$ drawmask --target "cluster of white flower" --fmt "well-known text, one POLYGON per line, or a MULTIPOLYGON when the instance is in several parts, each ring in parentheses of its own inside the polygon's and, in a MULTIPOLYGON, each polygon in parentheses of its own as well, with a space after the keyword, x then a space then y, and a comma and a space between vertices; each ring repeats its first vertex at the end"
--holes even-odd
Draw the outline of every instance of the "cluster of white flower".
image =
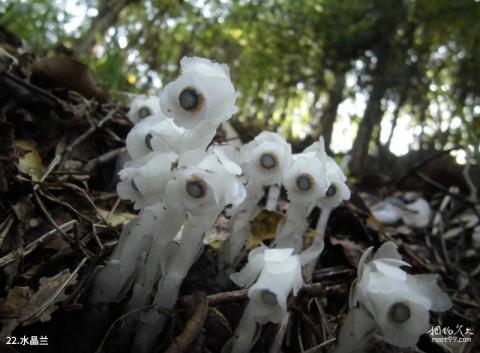
MULTIPOLYGON (((140 96, 132 102, 128 117, 135 124, 127 137, 126 144, 130 159, 119 173, 118 194, 123 199, 132 201, 140 214, 124 228, 118 244, 106 265, 96 274, 90 301, 96 326, 107 317, 106 303, 126 300, 125 312, 149 307, 123 326, 121 337, 125 342, 132 341, 130 351, 150 353, 166 319, 163 309, 173 309, 183 280, 203 249, 203 236, 215 223, 221 212, 230 218, 230 235, 218 256, 219 272, 228 275, 237 286, 248 287, 249 302, 234 337, 224 348, 225 352, 248 352, 254 343, 257 327, 267 322, 279 323, 287 313, 287 300, 290 294, 296 295, 303 282, 302 267, 316 260, 324 248, 323 238, 330 211, 351 197, 345 175, 333 159, 326 154, 322 138, 298 154, 292 154, 291 147, 278 133, 264 132, 238 150, 228 144, 212 145, 217 128, 237 111, 235 104, 237 95, 230 79, 228 67, 202 58, 182 58, 180 77, 165 86, 158 97, 140 96), (240 272, 232 273, 243 256, 245 245, 251 233, 250 224, 261 207, 259 202, 266 196, 265 209, 275 212, 282 187, 286 190, 289 204, 283 223, 278 227, 273 250, 263 245, 249 252, 247 264, 240 272), (308 216, 316 206, 322 210, 317 225, 317 235, 309 247, 303 250, 303 237, 308 227, 308 216)), ((409 276, 398 267, 405 264, 387 243, 377 254, 371 263, 365 264, 365 257, 359 267, 359 280, 352 303, 360 305, 362 320, 366 317, 381 328, 388 342, 398 343, 398 335, 407 337, 411 343, 428 318, 428 310, 443 310, 446 303, 432 277, 409 276), (432 293, 437 295, 436 302, 429 298, 432 293)), ((351 314, 354 322, 360 316, 351 314)))
POLYGON ((264 195, 264 189, 268 187, 266 209, 271 211, 276 209, 276 205, 281 185, 285 188, 290 202, 284 222, 280 226, 276 235, 276 248, 293 248, 295 253, 299 253, 303 246, 303 236, 308 226, 308 216, 315 206, 320 207, 324 218, 318 224, 322 229, 313 247, 307 249, 302 264, 310 262, 317 258, 323 248, 323 233, 330 210, 340 205, 342 201, 350 199, 350 191, 346 183, 346 178, 342 171, 335 161, 325 153, 324 144, 322 138, 307 148, 301 153, 292 155, 290 145, 280 135, 270 132, 262 132, 252 141, 242 146, 240 153, 241 165, 247 181, 247 197, 232 221, 231 234, 221 251, 219 258, 219 267, 222 269, 234 267, 242 257, 242 249, 247 241, 250 234, 250 222, 259 209, 258 202, 264 195))
POLYGON ((410 275, 399 267, 411 265, 403 261, 397 250, 397 246, 389 240, 380 247, 369 262, 368 259, 372 253, 373 247, 367 249, 360 260, 358 266, 358 279, 351 288, 350 311, 340 331, 338 345, 333 353, 345 353, 362 351, 373 334, 378 331, 382 334, 385 341, 399 347, 410 347, 416 344, 420 336, 429 329, 430 310, 440 312, 448 310, 452 305, 450 298, 437 285, 438 276, 433 274, 419 275, 410 275))
MULTIPOLYGON (((228 67, 202 58, 182 58, 181 63, 181 75, 174 81, 165 86, 159 98, 141 96, 133 101, 128 116, 135 125, 128 135, 126 143, 130 159, 119 173, 121 180, 116 188, 121 198, 134 202, 134 207, 140 210, 139 216, 126 227, 110 260, 97 276, 90 300, 92 304, 108 303, 123 298, 129 289, 134 288, 127 304, 127 310, 136 309, 152 304, 167 309, 172 309, 176 301, 180 284, 203 247, 203 235, 213 224, 222 211, 234 212, 246 197, 246 191, 239 177, 243 170, 233 161, 237 158, 232 150, 225 146, 209 146, 220 124, 230 118, 237 110, 235 103, 237 95, 230 79, 228 67), (178 234, 180 243, 172 241, 178 234)), ((133 329, 135 333, 131 350, 135 352, 149 352, 166 318, 153 309, 141 315, 133 329)))

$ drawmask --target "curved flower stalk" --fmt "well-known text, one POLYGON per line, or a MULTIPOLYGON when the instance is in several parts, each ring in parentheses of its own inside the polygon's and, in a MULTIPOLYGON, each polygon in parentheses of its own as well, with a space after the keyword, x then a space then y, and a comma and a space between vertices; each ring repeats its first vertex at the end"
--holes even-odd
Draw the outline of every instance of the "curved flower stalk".
POLYGON ((293 254, 293 249, 267 249, 260 247, 251 251, 247 265, 239 272, 231 275, 231 279, 238 285, 242 287, 250 287, 248 292, 249 302, 240 323, 235 332, 233 342, 228 343, 232 353, 243 353, 248 352, 254 343, 255 323, 263 325, 268 322, 280 323, 287 312, 287 299, 291 292, 295 297, 303 284, 299 257, 293 254))
POLYGON ((337 207, 344 201, 349 199, 351 195, 350 190, 346 184, 346 177, 343 172, 334 159, 328 156, 325 151, 323 138, 319 138, 321 139, 306 149, 306 152, 316 152, 318 157, 320 158, 324 166, 324 174, 327 181, 327 188, 324 197, 320 198, 318 202, 318 206, 323 209, 332 209, 337 207))
POLYGON ((317 234, 309 248, 305 250, 300 254, 302 265, 315 261, 324 249, 324 237, 328 220, 332 210, 340 205, 344 200, 348 200, 351 195, 350 190, 346 184, 346 178, 343 172, 334 159, 328 156, 325 151, 323 138, 321 137, 318 142, 314 143, 305 150, 305 152, 312 152, 316 154, 318 158, 322 161, 324 177, 326 181, 326 188, 325 195, 317 200, 317 205, 321 210, 321 214, 316 227, 317 234))
POLYGON ((288 167, 283 176, 283 183, 286 189, 290 203, 286 214, 286 218, 283 224, 279 229, 276 236, 276 246, 280 248, 293 247, 297 253, 302 249, 303 243, 303 236, 308 226, 308 216, 320 198, 324 196, 328 186, 327 181, 324 175, 324 167, 316 152, 305 152, 293 156, 293 163, 288 167))
POLYGON ((154 96, 138 95, 140 96, 135 97, 131 103, 130 108, 127 114, 127 116, 134 124, 150 116, 159 114, 161 111, 160 107, 160 103, 158 97, 154 96))
MULTIPOLYGON (((381 246, 370 261, 366 261, 374 248, 369 248, 361 257, 358 267, 358 279, 356 285, 352 288, 351 307, 360 305, 370 316, 386 342, 399 347, 410 347, 416 344, 420 336, 428 330, 430 316, 429 311, 447 311, 452 305, 451 300, 440 288, 437 283, 438 276, 433 274, 419 275, 410 275, 399 267, 404 266, 411 266, 402 260, 395 244, 389 241, 381 246)), ((339 346, 345 347, 346 343, 339 342, 339 346)), ((357 330, 353 335, 360 337, 357 330)), ((350 350, 342 350, 343 353, 350 350)))
POLYGON ((240 152, 240 159, 243 172, 247 181, 247 197, 231 221, 231 234, 224 244, 219 255, 219 267, 222 271, 232 267, 240 260, 243 247, 247 241, 251 233, 250 221, 258 210, 258 203, 264 195, 264 187, 269 187, 269 195, 267 203, 268 209, 272 210, 276 209, 283 172, 287 169, 291 162, 291 147, 280 134, 269 132, 261 132, 255 139, 241 147, 240 152))
POLYGON ((151 153, 137 160, 127 162, 124 168, 119 173, 121 181, 117 184, 117 192, 120 198, 133 201, 135 209, 140 209, 146 206, 154 204, 163 199, 166 186, 173 176, 172 170, 178 159, 178 155, 173 152, 168 152, 164 153, 151 153))
MULTIPOLYGON (((203 234, 211 227, 222 210, 228 206, 235 210, 242 203, 246 195, 244 188, 237 176, 241 171, 238 165, 227 159, 224 154, 213 148, 209 151, 193 150, 182 154, 172 180, 168 183, 165 194, 166 203, 186 216, 186 221, 183 228, 180 245, 171 243, 161 252, 161 278, 152 304, 164 309, 172 309, 176 302, 180 286, 188 271, 203 249, 203 234)), ((153 309, 142 315, 138 322, 131 352, 149 352, 157 336, 161 332, 167 316, 153 309)))
POLYGON ((235 103, 237 96, 230 78, 229 69, 227 65, 216 63, 208 59, 195 57, 185 57, 180 60, 181 70, 181 75, 175 80, 166 85, 160 94, 160 103, 163 113, 174 120, 177 125, 190 129, 194 128, 205 123, 214 130, 219 126, 221 122, 229 119, 238 110, 235 103))

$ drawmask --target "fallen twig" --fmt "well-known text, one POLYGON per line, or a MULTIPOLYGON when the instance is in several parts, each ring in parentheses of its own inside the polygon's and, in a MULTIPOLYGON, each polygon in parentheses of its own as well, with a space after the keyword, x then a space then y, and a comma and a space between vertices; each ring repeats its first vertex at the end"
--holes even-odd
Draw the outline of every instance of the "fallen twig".
POLYGON ((204 323, 207 316, 208 302, 205 292, 196 292, 187 299, 186 303, 195 307, 193 314, 187 323, 182 333, 174 338, 173 341, 165 351, 165 353, 181 353, 186 351, 197 336, 203 326, 204 323))

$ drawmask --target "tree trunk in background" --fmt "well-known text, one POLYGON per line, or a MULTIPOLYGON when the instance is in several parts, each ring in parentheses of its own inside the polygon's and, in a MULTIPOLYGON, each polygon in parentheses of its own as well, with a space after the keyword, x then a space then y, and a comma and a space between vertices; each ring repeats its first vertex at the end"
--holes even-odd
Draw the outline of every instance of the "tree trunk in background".
POLYGON ((395 108, 393 115, 391 129, 387 140, 384 146, 384 151, 389 151, 393 137, 394 133, 398 120, 400 112, 401 109, 406 99, 409 84, 405 85, 407 86, 401 93, 400 97, 395 108))
POLYGON ((103 39, 108 29, 116 24, 121 11, 129 5, 140 1, 138 0, 117 0, 113 1, 103 0, 100 3, 97 16, 93 20, 91 25, 87 32, 79 39, 75 47, 74 52, 77 57, 82 54, 90 51, 94 46, 99 38, 103 39))
POLYGON ((329 93, 328 102, 324 112, 320 119, 319 126, 319 135, 322 135, 325 141, 325 145, 327 152, 330 152, 330 145, 333 132, 334 123, 336 119, 338 107, 343 100, 343 93, 345 86, 345 72, 338 72, 335 77, 335 81, 333 86, 329 93))
POLYGON ((374 127, 380 123, 384 112, 381 106, 381 100, 384 96, 388 87, 386 79, 386 74, 390 49, 389 45, 385 45, 383 50, 379 51, 377 65, 372 73, 373 79, 371 92, 368 101, 363 117, 360 123, 358 132, 353 145, 351 153, 351 160, 349 165, 352 175, 359 175, 361 172, 367 160, 370 140, 371 140, 374 127))

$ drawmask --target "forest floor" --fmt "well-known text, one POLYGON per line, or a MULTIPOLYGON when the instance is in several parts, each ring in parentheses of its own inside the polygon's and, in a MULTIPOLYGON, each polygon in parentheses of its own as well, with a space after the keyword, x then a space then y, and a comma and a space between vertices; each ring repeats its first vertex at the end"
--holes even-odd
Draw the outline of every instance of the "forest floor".
MULTIPOLYGON (((118 169, 125 158, 125 137, 132 125, 125 115, 126 107, 97 86, 87 68, 73 60, 56 57, 36 61, 31 54, 14 55, 18 40, 2 35, 9 53, 0 52, 0 309, 1 335, 0 352, 69 352, 122 351, 115 343, 115 330, 123 320, 112 320, 109 327, 99 328, 100 335, 97 341, 86 342, 82 333, 89 282, 97 267, 110 255, 124 224, 136 215, 131 205, 119 199, 115 190, 118 169), (33 336, 49 340, 47 345, 31 346, 33 336)), ((441 280, 440 285, 452 298, 454 307, 446 313, 432 315, 432 325, 456 330, 460 326, 473 332, 470 343, 433 343, 428 334, 422 336, 416 348, 400 350, 391 347, 377 338, 371 352, 409 351, 471 353, 479 348, 480 288, 480 235, 473 235, 479 223, 480 205, 456 189, 429 180, 435 191, 427 196, 434 217, 427 227, 415 228, 400 222, 387 226, 376 220, 368 206, 388 195, 407 198, 423 196, 422 188, 406 190, 397 184, 386 185, 378 181, 365 192, 352 185, 353 198, 334 211, 328 224, 326 246, 313 273, 312 281, 290 304, 291 314, 282 325, 267 324, 254 348, 254 352, 327 352, 334 344, 339 325, 346 312, 350 285, 356 276, 356 265, 363 250, 389 240, 394 240, 406 261, 412 264, 410 273, 439 273, 441 280)), ((221 229, 208 240, 203 254, 191 270, 181 289, 181 298, 158 345, 158 351, 181 352, 219 352, 234 330, 246 301, 246 291, 235 287, 219 288, 213 279, 216 275, 215 256, 222 233, 221 229)), ((256 224, 255 240, 270 241, 272 232, 272 217, 266 217, 256 224)), ((421 175, 424 167, 435 159, 425 155, 424 162, 413 166, 405 174, 405 178, 421 175)), ((119 310, 113 305, 112 314, 119 310)))

